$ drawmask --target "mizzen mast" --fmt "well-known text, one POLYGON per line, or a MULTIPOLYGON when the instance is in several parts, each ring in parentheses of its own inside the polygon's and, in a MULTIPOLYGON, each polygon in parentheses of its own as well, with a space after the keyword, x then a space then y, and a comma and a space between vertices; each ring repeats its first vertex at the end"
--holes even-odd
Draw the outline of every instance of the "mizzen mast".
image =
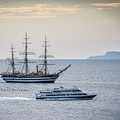
POLYGON ((12 54, 12 61, 10 62, 12 67, 12 73, 14 77, 15 74, 15 69, 14 64, 15 66, 14 59, 14 49, 12 44, 11 46, 11 51, 10 51, 12 54))

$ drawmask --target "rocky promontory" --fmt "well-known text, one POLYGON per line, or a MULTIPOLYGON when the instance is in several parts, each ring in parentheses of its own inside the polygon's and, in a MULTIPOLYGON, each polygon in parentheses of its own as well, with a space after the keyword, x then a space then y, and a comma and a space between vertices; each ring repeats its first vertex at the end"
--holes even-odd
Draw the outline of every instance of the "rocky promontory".
POLYGON ((115 51, 112 51, 108 52, 104 55, 92 56, 91 56, 86 59, 119 59, 120 61, 120 52, 115 51))

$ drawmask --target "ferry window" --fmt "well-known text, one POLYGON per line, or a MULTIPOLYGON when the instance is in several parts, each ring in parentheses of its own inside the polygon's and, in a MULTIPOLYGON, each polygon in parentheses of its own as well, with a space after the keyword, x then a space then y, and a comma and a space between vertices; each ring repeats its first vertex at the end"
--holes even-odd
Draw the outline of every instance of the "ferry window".
POLYGON ((56 92, 61 92, 59 91, 53 91, 56 92))

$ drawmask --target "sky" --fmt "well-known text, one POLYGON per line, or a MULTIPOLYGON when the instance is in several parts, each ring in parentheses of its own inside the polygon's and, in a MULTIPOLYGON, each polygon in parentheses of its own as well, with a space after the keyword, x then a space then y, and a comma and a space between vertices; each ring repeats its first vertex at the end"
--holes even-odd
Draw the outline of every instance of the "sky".
POLYGON ((0 59, 5 59, 11 56, 10 49, 12 43, 15 49, 15 56, 19 58, 19 51, 24 52, 24 45, 23 43, 26 32, 29 38, 29 42, 31 43, 29 46, 29 50, 34 52, 37 54, 32 58, 38 59, 41 53, 43 55, 43 50, 42 46, 46 34, 48 43, 51 47, 48 48, 49 54, 51 54, 57 59, 85 59, 89 57, 89 56, 102 55, 109 51, 120 51, 120 0, 0 0, 0 59))

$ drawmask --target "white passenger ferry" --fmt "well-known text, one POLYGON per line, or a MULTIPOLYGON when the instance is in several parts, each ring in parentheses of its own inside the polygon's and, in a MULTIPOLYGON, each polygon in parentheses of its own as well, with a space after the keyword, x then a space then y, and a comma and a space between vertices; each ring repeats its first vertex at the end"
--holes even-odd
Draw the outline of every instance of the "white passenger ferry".
POLYGON ((61 98, 67 98, 82 99, 92 99, 97 95, 93 94, 89 95, 88 94, 83 92, 83 91, 79 89, 75 86, 76 87, 70 88, 68 89, 63 87, 51 89, 48 89, 44 91, 40 91, 40 92, 36 94, 36 99, 51 99, 54 98, 52 99, 61 98))

